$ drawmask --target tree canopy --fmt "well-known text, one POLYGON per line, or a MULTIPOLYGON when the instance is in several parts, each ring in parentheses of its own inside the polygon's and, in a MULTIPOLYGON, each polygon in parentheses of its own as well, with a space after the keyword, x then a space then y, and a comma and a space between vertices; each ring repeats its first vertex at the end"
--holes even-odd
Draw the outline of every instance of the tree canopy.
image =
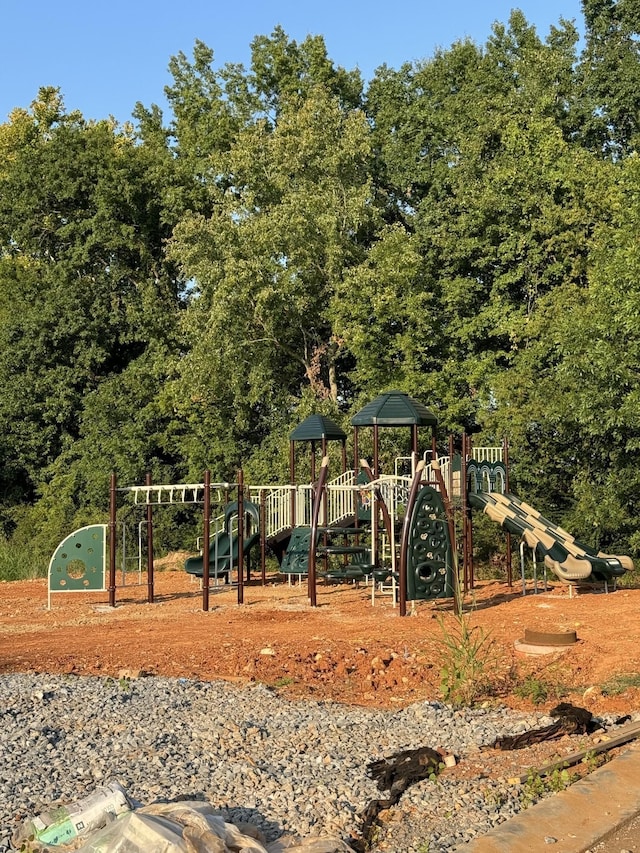
POLYGON ((635 520, 640 480, 638 282, 640 69, 638 4, 632 0, 583 0, 584 46, 574 23, 560 19, 543 38, 519 10, 493 28, 484 45, 464 39, 396 69, 381 64, 371 81, 334 63, 320 34, 296 43, 280 28, 252 40, 250 65, 216 65, 214 50, 202 42, 169 59, 168 116, 156 105, 137 105, 131 125, 69 113, 58 89, 42 88, 29 108, 15 110, 0 130, 0 442, 3 453, 0 506, 4 535, 35 542, 44 555, 71 527, 105 513, 110 469, 126 481, 199 479, 204 468, 223 481, 241 465, 256 482, 286 477, 288 433, 311 412, 325 413, 344 426, 361 405, 391 387, 406 390, 438 414, 441 435, 465 429, 484 443, 510 439, 514 478, 521 495, 595 545, 638 551, 640 536, 635 520))

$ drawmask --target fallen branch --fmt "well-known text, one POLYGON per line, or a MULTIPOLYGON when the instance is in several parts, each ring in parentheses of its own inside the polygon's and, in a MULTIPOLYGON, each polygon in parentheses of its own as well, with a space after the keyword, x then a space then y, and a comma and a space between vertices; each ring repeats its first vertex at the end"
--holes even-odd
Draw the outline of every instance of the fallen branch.
POLYGON ((610 738, 606 735, 601 735, 599 742, 568 755, 563 758, 550 763, 534 771, 509 779, 511 784, 521 784, 527 781, 532 772, 536 775, 542 777, 550 774, 557 770, 572 766, 580 762, 588 755, 595 755, 612 749, 640 736, 640 723, 635 722, 624 727, 618 734, 610 738))
POLYGON ((561 703, 549 712, 551 716, 558 718, 556 722, 546 727, 529 731, 513 736, 505 736, 498 738, 494 743, 492 747, 503 750, 512 750, 525 748, 533 744, 552 739, 558 739, 566 735, 579 734, 585 734, 595 730, 591 712, 567 703, 561 703))

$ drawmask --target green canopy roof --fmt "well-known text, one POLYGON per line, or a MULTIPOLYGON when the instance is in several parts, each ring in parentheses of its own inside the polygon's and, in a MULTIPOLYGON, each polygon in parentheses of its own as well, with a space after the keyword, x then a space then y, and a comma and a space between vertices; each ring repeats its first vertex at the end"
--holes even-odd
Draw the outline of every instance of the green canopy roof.
POLYGON ((347 436, 343 430, 333 421, 329 418, 325 416, 315 414, 308 417, 300 424, 296 428, 290 435, 290 441, 318 441, 323 439, 328 440, 345 440, 347 436))
POLYGON ((351 422, 352 426, 372 426, 376 425, 385 427, 418 426, 437 426, 437 418, 427 407, 404 392, 395 390, 382 394, 366 405, 362 410, 352 417, 351 422))

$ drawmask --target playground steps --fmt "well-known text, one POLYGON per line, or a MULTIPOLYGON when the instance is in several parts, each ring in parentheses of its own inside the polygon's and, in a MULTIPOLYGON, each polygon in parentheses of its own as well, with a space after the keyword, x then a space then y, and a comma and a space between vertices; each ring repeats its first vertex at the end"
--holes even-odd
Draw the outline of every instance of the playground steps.
MULTIPOLYGON (((351 537, 366 535, 368 531, 362 527, 350 527, 342 526, 320 527, 316 529, 316 545, 315 549, 317 558, 345 557, 344 566, 328 568, 318 572, 318 576, 334 580, 355 580, 363 578, 374 568, 371 562, 371 552, 369 547, 363 544, 346 544, 351 537)), ((292 531, 290 539, 280 565, 280 572, 286 574, 306 574, 308 570, 309 555, 311 539, 311 527, 297 527, 292 531)))

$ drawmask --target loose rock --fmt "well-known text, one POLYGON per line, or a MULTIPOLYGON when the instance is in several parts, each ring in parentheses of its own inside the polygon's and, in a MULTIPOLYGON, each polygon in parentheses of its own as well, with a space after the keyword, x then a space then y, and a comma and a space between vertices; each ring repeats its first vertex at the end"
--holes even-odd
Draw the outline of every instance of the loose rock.
MULTIPOLYGON (((496 741, 497 737, 537 727, 544 718, 535 714, 522 714, 499 708, 455 711, 439 702, 421 702, 398 711, 372 710, 314 701, 288 701, 261 684, 245 686, 154 677, 130 679, 14 674, 0 676, 0 853, 7 851, 11 833, 22 821, 52 807, 79 800, 108 779, 117 778, 134 800, 142 803, 203 800, 220 809, 226 821, 254 824, 270 842, 286 832, 301 836, 338 835, 346 842, 360 837, 364 808, 381 793, 366 771, 370 763, 403 751, 430 745, 462 758, 496 741)), ((436 785, 427 778, 410 785, 386 817, 370 852, 395 850, 411 853, 424 849, 440 853, 482 834, 522 810, 517 789, 505 780, 454 779, 441 775, 436 785)))

